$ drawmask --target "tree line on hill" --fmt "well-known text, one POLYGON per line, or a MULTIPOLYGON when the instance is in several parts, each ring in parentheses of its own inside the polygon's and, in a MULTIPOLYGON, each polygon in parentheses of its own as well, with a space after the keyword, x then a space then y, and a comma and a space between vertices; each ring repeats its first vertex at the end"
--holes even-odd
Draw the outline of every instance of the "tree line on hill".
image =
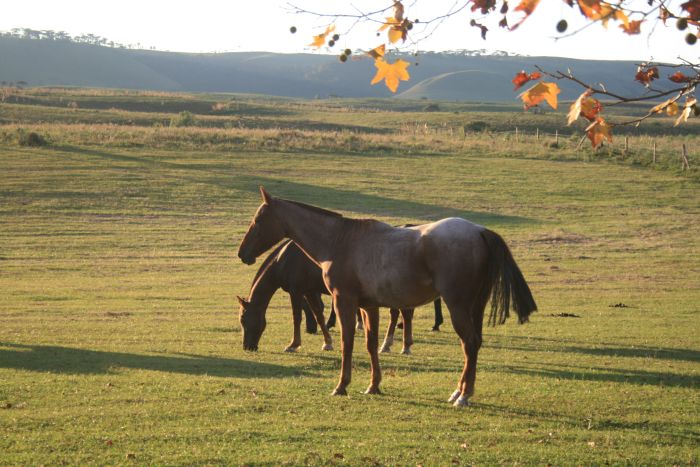
MULTIPOLYGON (((14 28, 9 31, 0 31, 0 37, 9 37, 21 39, 37 40, 58 41, 94 45, 113 48, 130 49, 141 49, 145 48, 141 43, 131 44, 123 44, 95 34, 83 34, 72 36, 68 33, 64 31, 44 30, 39 30, 28 28, 14 28)), ((153 51, 156 47, 148 47, 153 51)))

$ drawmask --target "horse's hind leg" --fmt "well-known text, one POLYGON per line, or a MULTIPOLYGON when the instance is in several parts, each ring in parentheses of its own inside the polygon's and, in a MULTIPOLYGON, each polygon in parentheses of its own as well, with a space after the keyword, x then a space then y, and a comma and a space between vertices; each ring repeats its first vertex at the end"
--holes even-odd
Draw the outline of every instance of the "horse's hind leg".
POLYGON ((403 318, 404 325, 403 332, 403 346, 402 353, 407 355, 411 353, 411 348, 413 344, 412 329, 412 323, 414 312, 414 308, 409 308, 405 309, 401 309, 401 313, 403 318))
POLYGON ((476 304, 474 299, 471 304, 464 304, 465 300, 450 300, 444 296, 449 311, 453 326, 460 338, 462 347, 465 357, 465 363, 457 388, 448 400, 456 406, 466 406, 470 397, 474 394, 474 390, 478 355, 482 341, 481 333, 483 314, 483 308, 476 304))
POLYGON ((381 372, 378 355, 379 316, 379 312, 378 308, 362 309, 364 321, 364 325, 367 349, 370 356, 371 370, 371 381, 369 386, 365 393, 368 394, 380 394, 379 385, 381 381, 381 372))
POLYGON ((300 330, 302 317, 302 306, 303 296, 296 293, 290 293, 290 299, 292 307, 293 317, 293 338, 289 345, 285 348, 285 352, 295 352, 301 345, 301 334, 300 330))
POLYGON ((379 353, 389 353, 393 344, 395 331, 398 319, 399 313, 398 309, 390 308, 390 322, 386 332, 385 338, 379 353))
POLYGON ((324 344, 321 350, 333 350, 332 338, 325 323, 325 318, 323 312, 323 303, 319 294, 313 294, 309 295, 305 295, 304 297, 315 317, 316 321, 321 329, 324 339, 324 344))

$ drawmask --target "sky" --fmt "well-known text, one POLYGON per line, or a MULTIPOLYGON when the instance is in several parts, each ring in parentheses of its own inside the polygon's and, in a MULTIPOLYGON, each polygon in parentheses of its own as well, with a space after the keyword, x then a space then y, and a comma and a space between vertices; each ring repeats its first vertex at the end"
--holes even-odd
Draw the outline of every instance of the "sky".
MULTIPOLYGON (((145 48, 185 52, 263 51, 289 53, 310 52, 309 44, 313 35, 321 33, 334 18, 294 12, 293 5, 312 12, 334 14, 353 14, 381 9, 392 0, 359 0, 351 1, 311 0, 259 0, 255 1, 215 0, 182 1, 142 0, 20 0, 4 2, 0 19, 0 30, 7 31, 13 28, 48 29, 67 32, 73 36, 85 33, 92 33, 123 44, 140 44, 145 48), (295 34, 290 33, 290 26, 298 28, 295 34)), ((700 42, 694 46, 685 45, 684 34, 676 30, 673 21, 667 26, 653 19, 642 23, 642 35, 628 36, 612 21, 607 29, 596 23, 571 37, 557 39, 556 24, 561 19, 567 20, 569 33, 585 23, 580 13, 560 0, 543 0, 534 14, 515 31, 508 31, 498 28, 499 14, 483 19, 467 10, 442 21, 415 27, 410 34, 418 43, 407 42, 401 49, 405 51, 428 50, 438 51, 459 49, 499 51, 532 56, 559 56, 571 58, 676 61, 679 56, 690 61, 700 61, 700 42), (479 29, 468 26, 471 18, 484 23, 489 29, 486 41, 481 39, 479 29)), ((341 36, 335 49, 371 49, 382 41, 376 35, 377 24, 340 18, 335 20, 336 30, 341 36)), ((448 12, 464 2, 441 0, 404 0, 407 17, 424 22, 448 12)), ((337 51, 324 48, 314 53, 332 53, 337 51)), ((516 13, 510 15, 511 25, 520 16, 516 13)), ((645 0, 640 0, 640 8, 647 4, 645 0)))

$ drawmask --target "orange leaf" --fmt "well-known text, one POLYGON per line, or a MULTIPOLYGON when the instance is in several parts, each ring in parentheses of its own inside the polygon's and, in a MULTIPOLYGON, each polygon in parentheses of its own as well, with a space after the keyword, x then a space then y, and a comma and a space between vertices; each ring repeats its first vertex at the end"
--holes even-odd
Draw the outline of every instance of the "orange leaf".
POLYGON ((399 26, 394 26, 390 28, 388 34, 389 42, 393 44, 401 40, 405 41, 406 37, 406 31, 403 27, 399 26))
POLYGON ((681 72, 679 71, 669 76, 668 79, 676 83, 687 83, 693 80, 692 79, 692 78, 685 75, 681 72))
POLYGON ((612 143, 612 137, 611 128, 603 118, 599 117, 595 121, 588 126, 585 131, 588 137, 591 141, 594 148, 598 148, 602 144, 605 139, 610 143, 612 143))
POLYGON ((391 91, 395 93, 399 85, 399 80, 406 81, 411 78, 406 68, 411 64, 405 61, 400 59, 393 63, 388 63, 382 58, 375 59, 375 66, 378 70, 371 83, 373 85, 383 80, 384 80, 386 85, 391 91))
POLYGON ((308 46, 319 48, 323 46, 325 44, 326 38, 329 34, 335 30, 335 25, 333 24, 326 28, 325 32, 321 34, 314 36, 313 37, 313 42, 308 46))
POLYGON ((554 110, 557 108, 557 95, 559 94, 560 90, 556 83, 551 83, 539 82, 534 86, 520 94, 519 96, 523 101, 526 110, 541 103, 544 99, 554 110))
POLYGON ((581 116, 592 122, 597 116, 602 110, 602 106, 597 99, 590 97, 591 91, 587 90, 582 94, 579 97, 572 105, 568 114, 568 125, 570 125, 581 116))
POLYGON ((526 14, 523 18, 510 28, 510 30, 515 30, 521 24, 531 15, 538 5, 540 0, 521 0, 521 3, 515 7, 514 11, 522 11, 526 14))
POLYGON ((512 81, 515 86, 514 91, 518 89, 531 80, 535 80, 541 78, 541 73, 535 72, 528 74, 523 70, 516 74, 512 81))
POLYGON ((489 10, 495 9, 496 1, 494 0, 471 0, 473 4, 471 8, 472 13, 473 12, 479 9, 482 14, 488 14, 489 10))
POLYGON ((601 10, 600 0, 577 0, 577 3, 582 14, 588 18, 593 19, 596 15, 600 14, 601 10))
POLYGON ((630 35, 633 35, 640 34, 640 26, 643 21, 644 20, 634 20, 620 25, 620 28, 622 28, 624 32, 630 35))
POLYGON ((376 59, 383 57, 384 57, 385 53, 385 45, 383 44, 369 51, 368 54, 369 55, 376 59))

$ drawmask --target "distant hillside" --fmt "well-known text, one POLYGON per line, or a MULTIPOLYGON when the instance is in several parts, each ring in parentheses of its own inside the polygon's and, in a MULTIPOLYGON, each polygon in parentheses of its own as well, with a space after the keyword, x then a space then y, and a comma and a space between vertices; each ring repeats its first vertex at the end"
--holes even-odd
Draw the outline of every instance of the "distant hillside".
MULTIPOLYGON (((382 85, 369 86, 374 70, 371 60, 359 57, 342 65, 335 56, 312 54, 282 54, 247 52, 243 53, 197 54, 125 49, 62 41, 19 39, 0 36, 0 81, 13 82, 23 80, 34 86, 48 86, 52 85, 141 89, 173 91, 253 93, 304 98, 336 96, 347 97, 387 97, 393 95, 382 85)), ((632 62, 588 61, 561 58, 475 55, 469 52, 455 53, 426 53, 405 59, 415 62, 409 69, 412 79, 400 85, 398 97, 485 102, 507 102, 516 99, 510 80, 520 69, 533 70, 535 63, 548 70, 571 70, 582 80, 593 83, 604 82, 609 90, 625 94, 639 93, 640 85, 632 80, 636 65, 632 62)), ((561 81, 561 99, 573 99, 582 89, 561 81)))

